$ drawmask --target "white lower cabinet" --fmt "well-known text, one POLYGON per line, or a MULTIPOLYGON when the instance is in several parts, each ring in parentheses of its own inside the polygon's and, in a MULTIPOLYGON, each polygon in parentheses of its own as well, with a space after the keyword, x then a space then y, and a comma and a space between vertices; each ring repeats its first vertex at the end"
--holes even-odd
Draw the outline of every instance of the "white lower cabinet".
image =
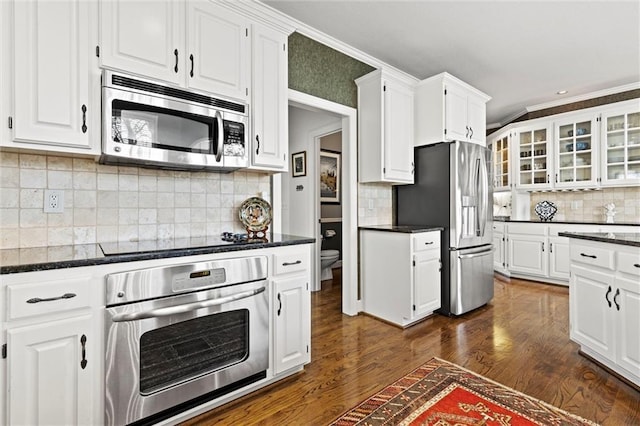
POLYGON ((8 343, 8 425, 89 425, 95 423, 93 397, 97 390, 92 378, 98 362, 103 359, 93 350, 88 350, 88 345, 93 347, 91 340, 96 338, 91 329, 92 318, 89 314, 71 318, 23 327, 11 328, 7 331, 8 343))
POLYGON ((274 347, 274 374, 277 375, 292 368, 306 364, 310 362, 310 338, 311 334, 310 311, 310 252, 309 245, 296 247, 296 249, 281 249, 274 257, 273 301, 274 347))
POLYGON ((548 267, 548 257, 545 253, 546 236, 532 235, 509 234, 508 236, 509 268, 511 272, 540 276, 546 276, 548 267))
POLYGON ((408 326, 426 317, 441 307, 441 287, 440 231, 411 233, 371 230, 362 229, 360 233, 361 245, 361 270, 364 312, 402 327, 408 326))
POLYGON ((548 255, 549 259, 548 268, 548 273, 549 277, 568 281, 570 274, 569 240, 567 237, 553 236, 548 236, 548 255))
POLYGON ((640 385, 640 248, 573 239, 570 243, 571 261, 570 302, 570 338, 581 345, 581 350, 590 357, 610 368, 637 385, 640 385))

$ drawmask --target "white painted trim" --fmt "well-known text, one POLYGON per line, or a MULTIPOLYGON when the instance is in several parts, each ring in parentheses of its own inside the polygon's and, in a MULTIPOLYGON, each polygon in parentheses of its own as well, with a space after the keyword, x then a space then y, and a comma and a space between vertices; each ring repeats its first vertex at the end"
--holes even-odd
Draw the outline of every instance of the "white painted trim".
POLYGON ((564 105, 610 95, 637 89, 640 89, 640 82, 635 82, 630 84, 624 85, 580 95, 567 98, 563 98, 556 101, 549 102, 526 107, 527 112, 537 111, 540 110, 564 105))
MULTIPOLYGON (((362 301, 358 300, 358 229, 357 214, 358 210, 357 197, 357 110, 353 108, 300 92, 289 89, 288 96, 289 104, 309 110, 324 111, 342 116, 342 149, 343 231, 342 253, 343 263, 342 286, 342 305, 343 313, 350 315, 355 315, 362 311, 362 301)), ((274 203, 274 207, 281 208, 274 203)))

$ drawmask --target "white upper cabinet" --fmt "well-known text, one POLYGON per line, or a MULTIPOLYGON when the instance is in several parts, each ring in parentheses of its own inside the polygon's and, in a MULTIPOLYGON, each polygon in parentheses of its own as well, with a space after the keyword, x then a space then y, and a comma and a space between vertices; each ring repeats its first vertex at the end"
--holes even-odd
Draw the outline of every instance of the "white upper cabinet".
POLYGON ((100 21, 101 25, 100 42, 100 59, 103 66, 131 72, 142 76, 154 78, 173 83, 180 84, 184 79, 187 54, 184 43, 184 31, 185 9, 184 2, 168 0, 164 1, 145 1, 109 0, 100 2, 100 21))
POLYGON ((512 136, 513 132, 506 132, 492 137, 487 147, 492 151, 493 183, 494 191, 505 191, 510 190, 511 186, 510 159, 510 147, 512 140, 512 136))
POLYGON ((96 37, 96 9, 94 3, 77 0, 61 2, 37 1, 17 1, 10 4, 3 4, 3 11, 8 12, 13 7, 13 20, 3 18, 3 24, 10 24, 13 30, 9 33, 10 41, 2 40, 4 49, 12 44, 13 60, 2 61, 4 79, 13 81, 13 105, 8 107, 12 134, 9 138, 2 138, 1 146, 92 154, 100 148, 91 142, 100 140, 95 126, 100 120, 98 69, 90 52, 96 37))
POLYGON ((415 108, 416 118, 415 122, 416 146, 456 140, 476 143, 486 145, 486 103, 492 98, 446 72, 429 78, 418 83, 415 94, 415 108))
POLYGON ((414 163, 413 159, 414 137, 414 117, 413 88, 384 71, 376 70, 356 80, 358 88, 359 166, 359 182, 414 183, 414 163))
POLYGON ((556 166, 554 180, 555 188, 567 188, 592 187, 597 185, 597 165, 596 156, 598 140, 597 121, 597 113, 573 115, 555 122, 555 151, 554 162, 556 166))
POLYGON ((101 65, 183 86, 202 90, 221 96, 247 101, 249 94, 250 55, 249 22, 245 17, 213 2, 186 2, 178 0, 151 1, 108 0, 100 2, 101 25, 100 42, 101 65))
POLYGON ((601 119, 601 186, 636 185, 640 184, 640 102, 636 101, 621 107, 603 113, 601 119))
POLYGON ((515 129, 514 157, 515 169, 517 170, 515 174, 515 184, 516 188, 527 189, 540 189, 549 188, 553 185, 551 174, 552 174, 553 130, 550 122, 544 122, 536 125, 515 129))
POLYGON ((236 99, 248 100, 249 92, 250 52, 249 21, 244 17, 212 2, 187 2, 187 56, 187 86, 236 99))
POLYGON ((287 152, 288 144, 288 129, 287 125, 288 111, 287 107, 288 73, 287 38, 286 34, 255 22, 252 26, 252 87, 253 91, 251 105, 252 109, 251 168, 271 170, 284 172, 288 170, 287 152))

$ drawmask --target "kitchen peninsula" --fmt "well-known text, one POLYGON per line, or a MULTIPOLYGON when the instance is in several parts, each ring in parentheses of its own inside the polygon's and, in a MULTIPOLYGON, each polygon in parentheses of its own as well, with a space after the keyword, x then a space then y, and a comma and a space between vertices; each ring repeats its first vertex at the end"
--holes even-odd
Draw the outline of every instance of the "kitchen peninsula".
POLYGON ((598 233, 560 232, 559 236, 568 237, 570 241, 570 284, 569 288, 570 328, 570 338, 580 345, 580 353, 602 365, 634 387, 640 390, 640 233, 620 233, 604 232, 598 233))

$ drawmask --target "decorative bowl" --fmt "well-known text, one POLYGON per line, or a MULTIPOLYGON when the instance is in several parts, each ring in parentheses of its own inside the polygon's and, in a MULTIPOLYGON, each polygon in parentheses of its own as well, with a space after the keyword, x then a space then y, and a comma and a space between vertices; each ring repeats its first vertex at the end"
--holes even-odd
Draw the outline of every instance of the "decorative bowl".
POLYGON ((551 202, 545 200, 540 202, 536 204, 534 210, 536 214, 537 214, 541 221, 545 222, 547 221, 551 221, 553 217, 557 211, 557 207, 551 202))
POLYGON ((587 142, 576 142, 576 150, 578 151, 585 150, 589 149, 589 143, 587 142))

